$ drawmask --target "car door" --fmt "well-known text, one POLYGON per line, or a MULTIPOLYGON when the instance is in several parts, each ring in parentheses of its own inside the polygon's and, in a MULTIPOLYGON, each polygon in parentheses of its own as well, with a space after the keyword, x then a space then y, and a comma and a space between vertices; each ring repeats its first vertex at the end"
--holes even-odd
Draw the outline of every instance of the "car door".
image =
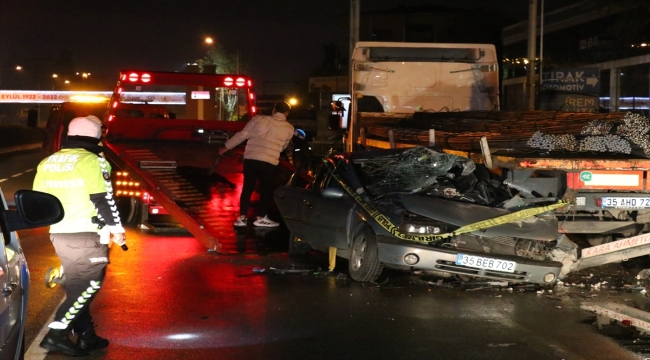
MULTIPOLYGON (((9 343, 9 339, 12 334, 12 330, 19 329, 21 324, 19 320, 20 308, 16 309, 16 304, 12 286, 9 276, 5 244, 5 240, 10 238, 11 234, 7 229, 4 220, 4 213, 7 209, 7 205, 0 192, 0 242, 0 280, 0 340, 1 344, 0 359, 12 359, 15 352, 17 343, 9 343)), ((18 298, 18 307, 20 307, 20 298, 18 298)))
POLYGON ((348 249, 348 236, 354 216, 354 209, 356 204, 352 198, 346 194, 342 187, 338 183, 331 174, 327 173, 318 185, 318 189, 303 197, 303 202, 309 217, 308 222, 311 229, 314 240, 309 242, 316 246, 320 245, 323 247, 335 247, 341 249, 348 249), (327 189, 333 189, 345 195, 336 198, 328 196, 323 196, 323 191, 327 189))
POLYGON ((282 186, 275 191, 275 200, 285 223, 294 236, 299 237, 316 248, 326 248, 332 246, 339 248, 347 248, 347 242, 348 222, 354 203, 349 196, 335 199, 325 197, 321 194, 326 188, 339 186, 329 173, 326 167, 321 163, 315 170, 315 175, 312 181, 306 186, 298 182, 299 186, 282 186))
POLYGON ((321 182, 326 170, 322 165, 316 168, 314 177, 310 182, 306 182, 296 172, 292 177, 288 185, 278 187, 274 193, 274 199, 285 223, 293 235, 305 240, 309 242, 310 235, 314 233, 309 224, 309 219, 312 210, 308 205, 315 188, 318 188, 317 184, 321 182))

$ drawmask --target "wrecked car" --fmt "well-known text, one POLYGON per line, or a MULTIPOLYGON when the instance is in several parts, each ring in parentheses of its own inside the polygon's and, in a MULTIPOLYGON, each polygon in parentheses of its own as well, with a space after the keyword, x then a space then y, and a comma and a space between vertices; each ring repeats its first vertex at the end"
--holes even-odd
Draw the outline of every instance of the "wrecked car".
POLYGON ((274 198, 290 234, 289 253, 298 256, 312 250, 327 252, 348 260, 349 274, 355 281, 376 281, 385 267, 469 281, 478 278, 519 283, 554 284, 561 276, 563 265, 553 253, 558 251, 562 236, 558 237, 558 224, 552 210, 562 205, 551 199, 525 199, 515 195, 486 168, 464 157, 443 153, 425 146, 406 149, 372 150, 329 155, 323 158, 309 182, 297 176, 275 191, 274 198))

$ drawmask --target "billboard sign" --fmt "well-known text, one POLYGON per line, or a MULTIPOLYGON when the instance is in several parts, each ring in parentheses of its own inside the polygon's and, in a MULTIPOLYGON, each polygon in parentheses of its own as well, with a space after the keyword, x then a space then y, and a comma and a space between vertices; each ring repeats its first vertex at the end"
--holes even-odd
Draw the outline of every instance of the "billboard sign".
POLYGON ((550 69, 542 73, 540 93, 548 92, 559 93, 594 95, 600 94, 600 68, 567 68, 565 69, 550 69))

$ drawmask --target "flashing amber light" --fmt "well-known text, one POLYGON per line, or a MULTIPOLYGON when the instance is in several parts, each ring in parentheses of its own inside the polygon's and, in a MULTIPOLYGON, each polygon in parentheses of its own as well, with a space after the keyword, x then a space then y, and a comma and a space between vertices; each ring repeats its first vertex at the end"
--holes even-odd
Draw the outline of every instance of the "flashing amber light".
POLYGON ((138 74, 136 73, 132 73, 128 75, 128 80, 132 82, 136 82, 139 78, 138 74))
POLYGON ((241 87, 245 85, 245 79, 243 78, 237 78, 236 81, 236 85, 241 87))
POLYGON ((139 196, 142 194, 140 192, 135 192, 137 193, 134 195, 139 196))
POLYGON ((116 185, 121 185, 121 181, 116 181, 116 185))
POLYGON ((116 195, 120 195, 121 193, 122 192, 118 190, 116 193, 116 195))
POLYGON ((224 84, 227 86, 232 86, 234 81, 233 80, 232 78, 228 77, 224 79, 224 84))

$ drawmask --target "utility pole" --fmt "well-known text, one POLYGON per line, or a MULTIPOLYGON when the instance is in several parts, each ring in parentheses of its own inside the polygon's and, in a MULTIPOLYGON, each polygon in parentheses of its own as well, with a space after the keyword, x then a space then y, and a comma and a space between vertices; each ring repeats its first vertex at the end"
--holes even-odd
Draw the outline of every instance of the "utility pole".
POLYGON ((536 83, 535 70, 536 47, 537 29, 537 0, 529 0, 528 39, 528 53, 527 57, 529 62, 528 65, 526 90, 528 97, 527 95, 528 110, 535 110, 536 83))
POLYGON ((350 0, 350 30, 349 55, 348 72, 349 92, 351 99, 348 111, 348 115, 350 120, 348 124, 348 132, 345 145, 345 151, 352 151, 354 147, 354 143, 358 134, 354 131, 355 127, 355 116, 352 115, 356 112, 356 98, 354 90, 353 78, 352 59, 354 48, 358 40, 359 34, 360 0, 350 0))

